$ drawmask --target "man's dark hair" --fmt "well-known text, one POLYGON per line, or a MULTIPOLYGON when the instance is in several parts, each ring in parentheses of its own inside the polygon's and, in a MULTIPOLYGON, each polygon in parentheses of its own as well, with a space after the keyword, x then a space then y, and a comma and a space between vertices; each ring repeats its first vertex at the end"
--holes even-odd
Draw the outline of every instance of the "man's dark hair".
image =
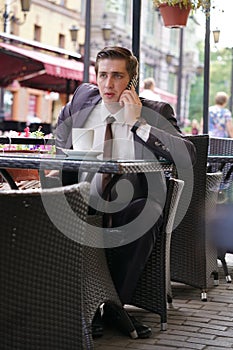
POLYGON ((96 75, 98 74, 99 62, 100 60, 105 59, 121 59, 126 61, 126 68, 129 74, 131 80, 133 77, 138 75, 138 62, 137 58, 133 55, 131 51, 123 47, 114 46, 112 47, 106 47, 97 53, 95 67, 96 75))

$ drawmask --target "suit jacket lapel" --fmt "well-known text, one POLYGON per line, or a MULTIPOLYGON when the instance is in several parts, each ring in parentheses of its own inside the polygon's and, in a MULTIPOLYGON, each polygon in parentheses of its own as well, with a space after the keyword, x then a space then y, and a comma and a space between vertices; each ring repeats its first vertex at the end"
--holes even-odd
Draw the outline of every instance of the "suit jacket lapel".
POLYGON ((89 98, 85 103, 84 103, 80 106, 80 110, 76 113, 75 114, 73 120, 73 127, 79 128, 84 126, 85 123, 89 115, 101 99, 100 95, 89 98))

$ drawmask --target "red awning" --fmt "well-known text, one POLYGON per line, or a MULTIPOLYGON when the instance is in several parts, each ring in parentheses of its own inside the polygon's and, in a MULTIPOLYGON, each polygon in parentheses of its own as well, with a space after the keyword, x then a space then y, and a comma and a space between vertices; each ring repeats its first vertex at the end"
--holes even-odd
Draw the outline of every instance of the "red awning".
MULTIPOLYGON (((42 53, 34 50, 30 50, 20 47, 5 43, 0 43, 0 86, 6 87, 16 79, 21 83, 19 85, 33 88, 57 92, 72 93, 77 86, 83 81, 83 77, 84 63, 71 59, 67 59, 42 53)), ((96 82, 94 67, 90 66, 90 81, 94 83, 96 82)))
POLYGON ((176 105, 177 101, 177 95, 175 95, 171 93, 164 90, 160 89, 156 87, 154 90, 156 94, 157 93, 159 95, 162 100, 174 105, 176 105))

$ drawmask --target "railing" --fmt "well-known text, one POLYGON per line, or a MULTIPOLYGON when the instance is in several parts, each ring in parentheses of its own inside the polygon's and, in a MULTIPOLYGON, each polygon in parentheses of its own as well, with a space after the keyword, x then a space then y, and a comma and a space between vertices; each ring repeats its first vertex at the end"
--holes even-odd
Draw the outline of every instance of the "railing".
POLYGON ((1 137, 0 138, 0 144, 5 144, 12 145, 10 144, 29 145, 55 145, 55 139, 53 138, 40 138, 22 137, 15 137, 3 136, 1 137))

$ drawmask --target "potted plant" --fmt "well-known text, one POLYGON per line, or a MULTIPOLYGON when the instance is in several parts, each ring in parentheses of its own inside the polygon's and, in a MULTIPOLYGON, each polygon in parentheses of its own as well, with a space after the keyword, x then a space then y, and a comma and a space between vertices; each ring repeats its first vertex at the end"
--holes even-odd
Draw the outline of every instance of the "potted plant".
POLYGON ((153 0, 153 5, 154 3, 155 8, 158 8, 164 21, 164 25, 171 28, 176 27, 182 27, 186 26, 188 17, 191 10, 194 11, 200 8, 203 12, 207 13, 210 7, 210 0, 153 0))
MULTIPOLYGON (((53 146, 42 145, 38 145, 34 144, 32 145, 24 144, 26 145, 18 144, 9 144, 5 145, 0 145, 0 152, 6 153, 10 152, 17 153, 52 153, 55 151, 53 146)), ((8 172, 15 182, 35 180, 39 180, 38 170, 32 169, 8 168, 7 170, 8 172)), ((53 135, 46 135, 46 137, 42 131, 40 126, 37 131, 31 132, 30 131, 29 127, 24 128, 24 132, 19 135, 17 131, 10 131, 7 136, 8 136, 9 140, 13 137, 15 138, 20 137, 20 138, 24 137, 26 138, 28 137, 37 139, 38 138, 44 138, 46 139, 51 137, 53 135)))

